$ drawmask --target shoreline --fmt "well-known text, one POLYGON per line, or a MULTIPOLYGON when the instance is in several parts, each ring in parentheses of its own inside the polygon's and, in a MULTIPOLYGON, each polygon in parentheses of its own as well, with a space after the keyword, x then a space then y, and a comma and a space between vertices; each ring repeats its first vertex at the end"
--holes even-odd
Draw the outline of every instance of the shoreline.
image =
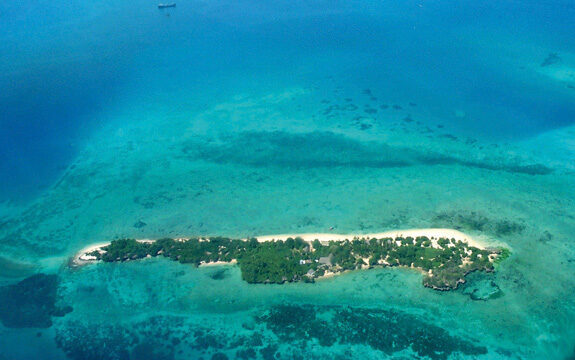
POLYGON ((259 236, 255 236, 259 242, 278 240, 285 240, 290 237, 293 238, 299 237, 308 242, 311 242, 317 239, 321 242, 338 241, 358 239, 384 238, 411 237, 415 238, 421 236, 425 236, 431 239, 435 246, 437 239, 442 238, 460 240, 467 243, 472 246, 482 249, 488 247, 484 242, 473 237, 458 230, 445 228, 417 228, 413 229, 396 230, 376 233, 356 234, 317 233, 283 234, 279 234, 259 236))
MULTIPOLYGON (((421 229, 406 229, 375 233, 357 234, 316 233, 276 234, 272 235, 254 236, 259 242, 275 241, 280 240, 284 241, 288 238, 294 238, 298 237, 307 242, 312 242, 316 239, 325 244, 331 241, 339 241, 359 239, 384 238, 390 238, 395 239, 399 237, 413 237, 426 236, 432 241, 433 247, 437 247, 437 239, 442 238, 460 240, 480 249, 484 249, 488 247, 484 242, 476 239, 458 230, 445 228, 423 228, 421 229)), ((88 255, 90 252, 101 250, 101 248, 110 245, 112 242, 101 242, 84 247, 74 255, 71 262, 73 266, 80 266, 92 263, 96 261, 95 257, 88 255)), ((213 263, 204 263, 200 266, 215 266, 229 264, 228 262, 217 262, 213 263)), ((152 239, 138 239, 135 241, 150 243, 156 241, 152 239)), ((176 241, 185 241, 190 238, 177 238, 176 241)), ((202 236, 199 239, 207 239, 210 237, 202 236)), ((247 238, 240 239, 247 241, 247 238)))
POLYGON ((199 266, 200 267, 210 267, 228 265, 233 265, 237 264, 237 260, 235 259, 233 259, 229 262, 222 261, 208 262, 201 262, 199 266))
MULTIPOLYGON (((91 263, 95 261, 94 257, 87 254, 100 250, 103 247, 107 246, 111 244, 111 242, 100 242, 102 243, 97 243, 89 245, 83 248, 72 257, 71 264, 75 266, 79 266, 91 263)), ((156 240, 150 239, 139 239, 136 241, 144 243, 151 243, 156 240)))

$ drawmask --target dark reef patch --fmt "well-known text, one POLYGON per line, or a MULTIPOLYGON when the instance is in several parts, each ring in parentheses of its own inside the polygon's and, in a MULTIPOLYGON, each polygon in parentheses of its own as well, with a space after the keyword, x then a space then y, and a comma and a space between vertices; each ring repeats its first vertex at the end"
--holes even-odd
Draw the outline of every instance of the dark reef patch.
POLYGON ((274 132, 251 132, 229 137, 224 145, 201 144, 193 143, 183 148, 184 154, 218 163, 238 163, 251 166, 266 167, 271 165, 301 168, 334 167, 339 166, 368 167, 398 167, 411 165, 412 159, 404 153, 393 151, 388 145, 372 146, 329 132, 316 132, 305 134, 293 134, 286 132, 278 131, 274 132))
POLYGON ((505 236, 523 232, 525 225, 523 224, 507 220, 503 220, 494 222, 494 231, 497 236, 505 236))
POLYGON ((526 227, 523 223, 506 219, 492 219, 487 217, 480 212, 459 210, 457 211, 446 211, 434 215, 431 221, 433 227, 447 227, 459 230, 468 230, 486 232, 498 236, 508 236, 522 233, 526 227))
POLYGON ((554 237, 549 231, 545 230, 541 235, 538 240, 539 242, 546 243, 552 240, 553 240, 554 237))
POLYGON ((499 165, 486 163, 468 162, 463 162, 463 164, 467 164, 480 168, 491 170, 500 170, 513 173, 519 173, 529 175, 547 175, 553 172, 553 169, 541 164, 519 165, 512 165, 514 164, 506 165, 499 165))
POLYGON ((160 344, 152 342, 147 342, 145 343, 141 343, 135 346, 132 350, 130 354, 130 359, 137 360, 172 360, 175 358, 173 349, 167 349, 160 344))
POLYGON ((228 268, 224 267, 223 268, 219 268, 214 270, 214 271, 209 273, 208 275, 211 279, 216 280, 222 280, 228 277, 229 275, 228 268))
POLYGON ((377 109, 366 106, 364 109, 364 111, 366 114, 373 115, 377 114, 378 110, 377 109))
POLYGON ((130 360, 130 346, 137 345, 138 340, 130 330, 124 327, 107 325, 91 325, 87 326, 77 322, 70 322, 65 329, 58 329, 55 339, 57 346, 63 350, 70 359, 77 360, 130 360))
POLYGON ((261 353, 263 359, 266 360, 272 360, 276 359, 276 352, 278 349, 278 345, 276 344, 271 344, 261 349, 260 350, 260 355, 261 353))
POLYGON ((212 355, 211 360, 228 360, 229 358, 228 356, 223 353, 216 353, 212 355))
POLYGON ((5 286, 0 289, 0 320, 6 327, 17 328, 47 328, 52 326, 52 317, 56 316, 61 317, 73 310, 70 306, 59 307, 56 305, 58 298, 57 294, 58 292, 59 278, 55 275, 37 274, 23 280, 17 284, 5 286))
POLYGON ((227 354, 234 353, 239 354, 235 357, 249 359, 256 351, 264 346, 263 342, 269 343, 267 339, 263 340, 257 331, 249 332, 249 336, 231 334, 225 330, 214 329, 189 321, 187 317, 177 316, 154 316, 143 319, 119 324, 103 323, 85 323, 77 321, 71 321, 59 324, 55 338, 57 346, 63 350, 70 359, 77 360, 144 360, 148 359, 163 360, 201 358, 208 359, 221 359, 228 358, 227 354), (253 336, 260 338, 254 342, 253 336))
POLYGON ((502 297, 504 294, 495 282, 495 277, 493 273, 479 272, 473 272, 466 277, 467 282, 463 284, 461 288, 462 293, 469 296, 473 301, 485 301, 502 297))
POLYGON ((236 358, 239 359, 246 360, 251 359, 255 359, 257 358, 257 354, 255 350, 252 348, 248 348, 246 349, 242 349, 237 351, 236 354, 236 358))
MULTIPOLYGON (((253 132, 237 134, 222 138, 223 142, 218 144, 193 140, 188 142, 182 150, 186 157, 193 159, 200 159, 220 163, 236 163, 244 165, 259 167, 277 166, 295 168, 344 167, 390 168, 429 165, 459 165, 475 168, 531 175, 543 175, 551 173, 553 170, 541 164, 519 164, 515 162, 506 163, 500 160, 471 160, 450 155, 390 145, 379 142, 363 142, 330 132, 316 132, 297 134, 282 131, 266 132, 253 132)), ((355 119, 355 125, 364 130, 369 129, 372 124, 355 119)), ((147 203, 138 198, 138 203, 147 203)))
POLYGON ((238 359, 305 359, 300 355, 324 353, 331 357, 317 357, 322 359, 335 358, 352 359, 352 346, 367 346, 388 355, 407 350, 414 351, 420 358, 446 359, 453 354, 474 356, 488 353, 485 347, 452 335, 447 331, 417 316, 393 310, 369 309, 338 306, 297 305, 274 306, 257 310, 254 320, 253 329, 239 333, 225 327, 214 327, 209 324, 195 322, 185 316, 155 316, 121 324, 101 323, 86 324, 75 321, 59 323, 56 332, 56 343, 72 360, 139 360, 152 359, 165 360, 194 358, 213 359, 233 358, 238 359), (342 350, 341 344, 348 348, 342 350))
POLYGON ((148 225, 144 222, 140 220, 138 221, 132 226, 138 229, 140 229, 148 225))
POLYGON ((264 324, 277 335, 282 342, 297 342, 318 341, 321 346, 330 346, 336 343, 341 344, 360 344, 369 346, 388 355, 404 350, 410 349, 422 357, 433 359, 446 359, 452 354, 457 352, 466 355, 479 355, 488 353, 484 346, 477 346, 468 341, 450 335, 446 330, 424 321, 415 316, 396 311, 388 310, 341 307, 328 307, 308 305, 282 305, 271 308, 269 312, 259 317, 258 321, 264 324))
POLYGON ((56 330, 55 340, 58 347, 62 349, 70 359, 77 360, 144 360, 148 359, 163 360, 171 360, 175 358, 175 348, 186 338, 193 338, 193 335, 180 317, 167 316, 163 317, 155 316, 142 321, 130 324, 118 325, 94 323, 90 324, 85 324, 78 321, 71 321, 60 325, 56 330))
POLYGON ((562 61, 561 60, 561 59, 557 53, 549 53, 547 56, 540 65, 541 67, 545 67, 556 64, 562 61))

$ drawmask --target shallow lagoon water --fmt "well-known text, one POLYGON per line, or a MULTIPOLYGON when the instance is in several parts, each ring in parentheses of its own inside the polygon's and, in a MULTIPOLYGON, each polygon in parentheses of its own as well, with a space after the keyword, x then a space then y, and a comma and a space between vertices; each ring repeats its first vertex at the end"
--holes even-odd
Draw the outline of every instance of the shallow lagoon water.
POLYGON ((12 286, 35 272, 58 275, 58 306, 72 305, 74 311, 53 318, 50 328, 0 328, 0 358, 94 359, 273 358, 410 358, 561 359, 573 357, 575 349, 573 278, 575 259, 571 237, 575 229, 574 193, 575 45, 570 37, 575 9, 568 1, 494 3, 386 2, 178 2, 177 8, 161 12, 150 1, 71 3, 36 2, 0 4, 0 149, 1 153, 0 286, 12 286), (491 244, 505 244, 513 253, 487 278, 479 276, 457 291, 442 293, 423 288, 417 271, 388 269, 354 272, 313 284, 251 285, 241 281, 238 267, 194 268, 160 259, 69 269, 68 257, 86 245, 122 237, 150 238, 202 235, 251 236, 277 233, 319 232, 362 233, 435 226, 458 228, 491 244), (477 299, 490 291, 491 282, 501 291, 497 297, 477 299))

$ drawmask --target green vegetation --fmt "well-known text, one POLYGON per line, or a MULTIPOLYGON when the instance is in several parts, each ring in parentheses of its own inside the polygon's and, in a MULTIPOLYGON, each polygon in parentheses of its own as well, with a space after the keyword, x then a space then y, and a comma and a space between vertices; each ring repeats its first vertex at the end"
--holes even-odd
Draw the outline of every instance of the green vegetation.
POLYGON ((401 266, 417 268, 425 272, 424 285, 439 290, 447 290, 456 288, 470 271, 494 271, 493 260, 489 257, 502 258, 509 256, 508 249, 485 250, 470 246, 465 242, 442 238, 435 241, 426 237, 407 238, 357 239, 323 243, 319 241, 307 242, 300 238, 289 238, 284 241, 259 242, 253 238, 246 241, 221 237, 213 237, 209 239, 194 238, 183 241, 166 238, 151 242, 140 242, 133 239, 123 239, 114 241, 100 251, 95 251, 90 254, 105 262, 114 262, 134 260, 161 255, 182 263, 190 263, 197 266, 205 262, 230 262, 237 259, 244 280, 250 283, 280 283, 298 281, 312 282, 327 271, 337 273, 348 270, 379 266, 401 266))
POLYGON ((495 264, 499 264, 500 263, 511 256, 511 252, 509 249, 505 248, 498 248, 499 253, 497 257, 494 261, 495 264))

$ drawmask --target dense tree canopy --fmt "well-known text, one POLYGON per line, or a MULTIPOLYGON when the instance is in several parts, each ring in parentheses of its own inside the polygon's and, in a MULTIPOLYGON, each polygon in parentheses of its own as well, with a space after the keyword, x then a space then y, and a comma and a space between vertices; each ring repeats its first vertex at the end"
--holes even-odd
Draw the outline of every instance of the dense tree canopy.
POLYGON ((326 270, 337 272, 375 266, 402 266, 418 268, 425 272, 424 285, 440 290, 448 290, 456 287, 463 281, 466 274, 475 270, 493 271, 493 262, 489 255, 499 254, 503 251, 508 257, 508 250, 483 250, 454 239, 438 238, 433 246, 433 240, 423 236, 415 239, 410 237, 405 238, 359 239, 323 243, 318 240, 309 243, 300 238, 289 238, 284 241, 275 241, 259 242, 255 239, 244 240, 216 237, 205 239, 194 238, 186 240, 177 240, 166 238, 151 242, 144 242, 133 239, 120 239, 90 254, 105 262, 126 261, 162 255, 176 261, 198 265, 215 261, 228 262, 237 260, 244 280, 250 283, 280 283, 304 280, 310 281, 324 274, 326 270))

